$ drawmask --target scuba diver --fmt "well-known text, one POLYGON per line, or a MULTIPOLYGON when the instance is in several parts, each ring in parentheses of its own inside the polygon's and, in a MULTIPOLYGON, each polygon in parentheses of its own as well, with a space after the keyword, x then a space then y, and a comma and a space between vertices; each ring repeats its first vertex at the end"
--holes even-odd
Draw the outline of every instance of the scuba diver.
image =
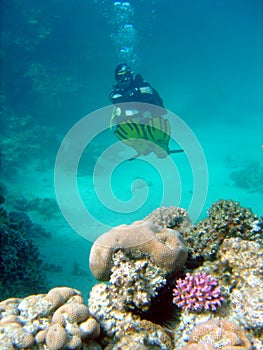
POLYGON ((137 154, 129 160, 135 159, 143 155, 147 155, 154 152, 158 158, 165 158, 171 153, 176 153, 183 152, 183 150, 170 150, 168 146, 170 138, 170 122, 162 116, 167 113, 164 108, 163 101, 158 92, 146 81, 138 73, 134 79, 132 69, 126 64, 119 64, 115 69, 115 79, 117 83, 114 88, 109 97, 111 101, 115 106, 112 115, 110 123, 110 130, 116 124, 114 133, 122 142, 136 150, 137 154), (159 106, 158 110, 155 106, 159 106))

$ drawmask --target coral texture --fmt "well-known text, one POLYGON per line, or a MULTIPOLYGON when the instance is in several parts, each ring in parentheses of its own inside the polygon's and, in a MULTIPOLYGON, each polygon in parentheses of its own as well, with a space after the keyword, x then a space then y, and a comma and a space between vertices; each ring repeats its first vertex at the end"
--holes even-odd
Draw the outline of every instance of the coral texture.
POLYGON ((232 322, 225 320, 211 319, 206 322, 196 325, 192 332, 190 334, 188 344, 181 350, 204 349, 209 349, 232 350, 238 349, 241 350, 251 350, 252 348, 251 344, 244 332, 239 326, 232 322), (200 347, 192 347, 196 344, 200 345, 200 347), (204 345, 208 345, 208 348, 204 348, 204 345))
POLYGON ((163 206, 161 207, 156 209, 152 212, 146 217, 145 216, 144 221, 149 221, 156 225, 157 225, 163 228, 168 228, 175 229, 181 233, 182 233, 192 225, 190 217, 186 210, 182 208, 180 208, 173 206, 167 207, 163 206))
POLYGON ((31 295, 23 299, 16 298, 4 300, 0 304, 0 348, 3 349, 47 349, 51 350, 70 349, 80 349, 84 341, 95 339, 99 336, 100 331, 100 327, 98 323, 90 314, 87 307, 83 304, 83 300, 79 291, 66 287, 58 287, 51 290, 46 294, 31 295))
POLYGON ((184 280, 180 279, 176 281, 176 288, 173 289, 173 302, 178 306, 186 310, 193 310, 200 311, 204 309, 207 310, 211 310, 215 311, 221 305, 224 298, 222 294, 219 286, 217 280, 210 275, 203 273, 202 274, 198 273, 192 276, 188 272, 184 280))
POLYGON ((229 298, 234 315, 233 317, 242 325, 248 329, 253 330, 254 334, 260 334, 263 341, 263 251, 260 245, 255 242, 245 241, 239 238, 232 238, 224 240, 224 241, 218 252, 218 257, 219 261, 218 265, 218 269, 231 271, 229 278, 230 279, 231 291, 229 298))
POLYGON ((160 326, 156 325, 149 321, 143 320, 137 315, 133 314, 129 311, 125 311, 125 306, 120 304, 120 300, 117 294, 112 292, 111 287, 105 283, 101 283, 94 286, 91 291, 89 301, 89 309, 91 313, 99 322, 101 326, 102 333, 101 335, 103 344, 104 343, 108 345, 104 348, 108 350, 127 349, 156 349, 168 350, 172 349, 172 340, 169 334, 160 326))
POLYGON ((166 284, 165 273, 159 268, 153 265, 145 255, 140 252, 118 251, 113 256, 113 262, 112 273, 110 278, 111 288, 112 292, 119 296, 119 305, 122 305, 129 309, 136 308, 146 312, 150 307, 151 303, 151 298, 156 296, 160 288, 166 284))
POLYGON ((184 265, 187 257, 187 250, 181 236, 177 231, 169 229, 161 229, 160 227, 149 222, 142 221, 138 221, 130 225, 122 225, 114 228, 99 237, 93 244, 90 254, 90 269, 96 279, 103 281, 105 280, 109 280, 111 271, 112 261, 112 254, 116 248, 121 248, 133 250, 137 250, 149 255, 153 263, 170 273, 181 270, 184 265))
MULTIPOLYGON (((40 260, 38 248, 29 237, 31 236, 28 226, 25 225, 25 220, 18 220, 14 213, 9 213, 0 207, 0 248, 1 252, 0 267, 0 299, 5 299, 10 297, 15 294, 19 297, 22 297, 31 293, 35 293, 41 291, 46 290, 44 277, 42 267, 42 261, 40 260)), ((32 224, 29 228, 32 229, 32 224)))
POLYGON ((124 249, 126 250, 119 250, 113 254, 113 263, 112 272, 109 284, 101 283, 94 286, 90 294, 89 303, 89 308, 90 312, 100 323, 105 342, 110 344, 105 349, 126 349, 133 348, 137 349, 146 347, 150 348, 155 345, 157 349, 172 349, 170 337, 161 326, 155 325, 149 321, 144 321, 137 315, 130 312, 137 308, 141 315, 143 311, 148 311, 151 305, 152 298, 157 296, 159 288, 166 284, 165 274, 160 268, 154 265, 147 257, 148 256, 138 251, 124 249))
POLYGON ((241 207, 239 203, 231 200, 219 200, 212 205, 208 212, 208 218, 202 220, 195 225, 189 232, 184 234, 184 240, 190 252, 193 257, 202 257, 206 260, 215 260, 217 252, 224 239, 235 237, 239 237, 245 240, 255 241, 263 245, 263 239, 262 220, 249 209, 241 207))
POLYGON ((120 349, 124 350, 128 350, 132 349, 136 350, 151 349, 156 350, 160 349, 164 350, 168 350, 173 348, 171 337, 166 333, 162 327, 151 322, 146 320, 142 320, 136 325, 131 326, 127 327, 123 327, 123 334, 121 338, 114 344, 110 344, 105 347, 105 350, 116 350, 120 349))

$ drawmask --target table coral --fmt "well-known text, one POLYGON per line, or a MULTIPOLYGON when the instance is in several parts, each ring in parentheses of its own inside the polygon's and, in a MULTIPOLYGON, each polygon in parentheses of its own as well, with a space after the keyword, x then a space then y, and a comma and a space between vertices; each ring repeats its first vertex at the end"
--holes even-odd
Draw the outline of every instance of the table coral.
MULTIPOLYGON (((239 349, 240 350, 251 350, 252 348, 251 344, 244 332, 239 326, 232 322, 225 320, 211 319, 206 322, 196 325, 192 332, 190 334, 188 344, 181 350, 189 350, 194 349, 192 346, 194 344, 200 344, 200 350, 204 344, 210 346, 210 349, 231 350, 239 349)), ((199 349, 198 346, 196 349, 199 349)))
POLYGON ((25 349, 41 349, 58 350, 67 348, 70 349, 80 349, 84 341, 91 340, 97 338, 100 332, 100 327, 98 323, 90 314, 87 307, 83 304, 83 300, 79 291, 66 287, 58 287, 51 290, 46 294, 31 295, 23 299, 16 298, 10 299, 0 302, 0 349, 25 349), (9 347, 4 347, 7 343, 9 347))
POLYGON ((187 250, 181 236, 177 231, 170 229, 161 229, 160 227, 149 222, 141 221, 137 221, 130 225, 123 225, 116 227, 105 233, 96 240, 91 248, 90 257, 90 269, 96 279, 103 281, 109 280, 111 271, 112 259, 112 254, 116 248, 121 248, 133 250, 137 250, 149 255, 152 261, 158 266, 170 273, 180 270, 184 266, 187 256, 187 250))

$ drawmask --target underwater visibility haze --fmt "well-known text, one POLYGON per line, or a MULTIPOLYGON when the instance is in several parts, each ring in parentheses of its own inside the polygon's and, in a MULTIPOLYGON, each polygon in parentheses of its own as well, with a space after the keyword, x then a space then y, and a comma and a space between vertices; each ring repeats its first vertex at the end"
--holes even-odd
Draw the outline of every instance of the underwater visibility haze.
POLYGON ((0 349, 185 349, 263 349, 263 131, 263 2, 259 0, 172 0, 86 0, 42 1, 0 0, 0 82, 0 174, 0 349))

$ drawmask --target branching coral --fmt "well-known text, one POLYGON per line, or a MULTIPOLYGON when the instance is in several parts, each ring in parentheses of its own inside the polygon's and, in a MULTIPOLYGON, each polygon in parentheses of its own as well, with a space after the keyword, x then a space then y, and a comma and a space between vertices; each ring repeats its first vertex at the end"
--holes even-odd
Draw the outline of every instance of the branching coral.
POLYGON ((221 305, 224 298, 222 294, 219 286, 217 280, 210 275, 203 273, 202 274, 198 273, 192 276, 188 272, 184 280, 180 279, 176 281, 176 286, 173 291, 173 302, 178 306, 186 310, 193 310, 200 311, 204 309, 207 310, 211 310, 215 311, 221 305))

